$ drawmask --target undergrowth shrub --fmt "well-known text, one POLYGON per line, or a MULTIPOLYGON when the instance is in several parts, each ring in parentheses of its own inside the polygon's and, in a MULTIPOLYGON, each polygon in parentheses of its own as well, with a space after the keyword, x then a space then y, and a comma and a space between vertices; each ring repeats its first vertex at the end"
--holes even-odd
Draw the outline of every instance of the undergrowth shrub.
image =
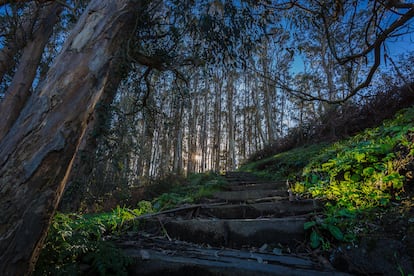
POLYGON ((309 196, 325 200, 325 209, 323 214, 316 215, 309 223, 305 224, 305 228, 309 234, 310 245, 314 248, 330 249, 330 244, 335 241, 352 242, 362 230, 358 223, 358 218, 379 212, 389 206, 392 201, 403 200, 407 195, 406 191, 414 188, 414 106, 400 111, 392 119, 384 121, 380 126, 366 130, 350 138, 333 143, 322 143, 299 147, 241 166, 241 171, 249 171, 261 176, 278 180, 289 180, 293 192, 299 194, 303 197, 309 196))
POLYGON ((318 158, 314 159, 305 167, 301 178, 296 185, 296 189, 306 190, 314 197, 320 197, 334 201, 339 208, 358 209, 364 209, 387 205, 391 199, 398 199, 400 194, 404 191, 404 184, 406 180, 406 166, 413 163, 414 157, 414 143, 413 139, 414 127, 414 108, 402 110, 397 114, 394 120, 388 120, 378 127, 366 130, 350 139, 336 143, 320 153, 318 158), (320 162, 323 158, 327 161, 320 162))
POLYGON ((118 207, 109 213, 81 215, 57 213, 53 220, 34 272, 34 275, 75 275, 91 273, 101 275, 127 275, 127 267, 132 261, 129 257, 125 256, 121 250, 111 243, 108 237, 112 235, 117 235, 130 229, 137 230, 138 225, 134 217, 144 214, 153 212, 152 203, 145 201, 141 201, 138 205, 136 209, 130 209, 118 207))

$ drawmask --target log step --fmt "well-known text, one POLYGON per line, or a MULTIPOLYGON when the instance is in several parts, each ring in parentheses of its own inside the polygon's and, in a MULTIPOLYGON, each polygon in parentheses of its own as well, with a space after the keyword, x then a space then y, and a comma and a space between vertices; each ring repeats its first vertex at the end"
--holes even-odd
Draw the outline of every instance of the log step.
POLYGON ((293 246, 299 241, 304 241, 305 235, 303 226, 306 221, 306 218, 287 217, 289 218, 273 218, 251 219, 216 219, 218 220, 209 219, 173 220, 164 223, 163 227, 171 238, 203 244, 208 244, 214 246, 229 246, 235 248, 240 248, 244 246, 261 246, 264 244, 283 244, 293 246))
POLYGON ((219 199, 231 202, 241 202, 250 200, 254 200, 269 197, 273 197, 277 196, 281 197, 285 197, 288 195, 287 194, 286 190, 244 190, 240 191, 222 191, 214 193, 213 197, 217 199, 219 199))
POLYGON ((225 186, 223 187, 227 190, 233 191, 252 190, 272 190, 276 189, 287 190, 286 185, 285 183, 281 182, 265 182, 261 183, 253 182, 242 182, 238 183, 232 183, 225 186))
POLYGON ((137 260, 129 269, 129 275, 232 275, 242 276, 243 275, 293 275, 330 275, 337 276, 348 275, 324 267, 307 259, 294 256, 289 256, 238 250, 211 248, 205 248, 190 243, 161 241, 156 239, 151 244, 151 246, 143 246, 150 249, 141 249, 141 246, 137 246, 132 244, 121 244, 119 245, 127 255, 137 260))
POLYGON ((199 215, 212 216, 218 218, 228 219, 243 218, 257 218, 267 216, 276 217, 280 217, 301 215, 314 212, 320 210, 321 208, 317 201, 309 200, 302 200, 290 202, 287 200, 280 200, 282 201, 257 203, 249 204, 232 204, 216 206, 209 206, 207 205, 200 208, 199 215))

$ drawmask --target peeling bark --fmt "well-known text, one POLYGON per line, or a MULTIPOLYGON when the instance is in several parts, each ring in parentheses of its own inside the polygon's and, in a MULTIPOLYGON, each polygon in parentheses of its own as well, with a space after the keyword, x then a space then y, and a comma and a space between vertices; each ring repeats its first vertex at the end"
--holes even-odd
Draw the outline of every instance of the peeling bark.
POLYGON ((84 178, 92 173, 93 168, 91 162, 91 160, 95 154, 98 143, 97 139, 107 129, 104 129, 106 122, 107 107, 112 103, 116 93, 117 85, 122 79, 122 77, 126 72, 123 71, 112 75, 112 85, 106 86, 105 90, 100 100, 95 109, 92 117, 88 124, 84 137, 81 143, 73 165, 71 174, 67 183, 63 197, 58 210, 65 212, 74 212, 78 211, 84 198, 84 194, 88 187, 86 181, 80 181, 80 179, 84 178), (80 182, 81 186, 76 188, 78 182, 80 182), (89 156, 87 160, 84 160, 85 156, 89 156))
POLYGON ((137 2, 124 0, 114 1, 93 0, 79 20, 65 44, 62 51, 48 72, 45 80, 36 96, 31 97, 13 126, 3 139, 0 145, 0 224, 0 271, 5 275, 18 275, 31 274, 52 218, 68 178, 72 164, 88 123, 88 119, 93 113, 96 104, 108 85, 113 85, 111 74, 116 74, 119 63, 117 57, 130 33, 133 32, 134 12, 139 8, 137 2))

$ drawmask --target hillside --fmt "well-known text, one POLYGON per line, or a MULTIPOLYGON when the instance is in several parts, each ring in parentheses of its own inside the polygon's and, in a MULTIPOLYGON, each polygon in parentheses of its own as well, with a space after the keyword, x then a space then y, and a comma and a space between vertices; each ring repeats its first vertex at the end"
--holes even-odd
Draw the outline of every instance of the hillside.
POLYGON ((393 119, 384 121, 380 126, 366 130, 353 137, 334 143, 322 143, 305 146, 264 158, 258 161, 246 164, 240 168, 241 171, 250 172, 262 177, 274 180, 288 179, 291 194, 297 198, 305 198, 309 197, 323 200, 325 204, 324 214, 316 216, 304 226, 309 231, 309 241, 312 248, 334 261, 335 265, 346 270, 352 269, 360 273, 383 273, 386 266, 392 266, 403 275, 411 274, 414 254, 414 210, 413 206, 414 136, 414 107, 399 111, 393 119))

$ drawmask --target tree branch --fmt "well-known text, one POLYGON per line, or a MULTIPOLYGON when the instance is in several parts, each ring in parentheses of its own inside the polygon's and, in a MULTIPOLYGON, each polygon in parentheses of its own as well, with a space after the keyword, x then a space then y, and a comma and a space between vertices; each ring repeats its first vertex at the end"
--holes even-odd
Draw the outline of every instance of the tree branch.
MULTIPOLYGON (((372 44, 368 46, 365 50, 357 54, 351 55, 346 57, 338 58, 340 57, 335 57, 341 65, 342 65, 352 60, 354 60, 365 56, 371 52, 372 51, 381 46, 382 44, 391 34, 393 32, 406 23, 411 19, 414 17, 414 8, 413 6, 410 10, 403 15, 380 34, 372 44)), ((333 50, 332 44, 332 49, 330 50, 333 50)), ((334 50, 333 53, 335 52, 334 50)))

